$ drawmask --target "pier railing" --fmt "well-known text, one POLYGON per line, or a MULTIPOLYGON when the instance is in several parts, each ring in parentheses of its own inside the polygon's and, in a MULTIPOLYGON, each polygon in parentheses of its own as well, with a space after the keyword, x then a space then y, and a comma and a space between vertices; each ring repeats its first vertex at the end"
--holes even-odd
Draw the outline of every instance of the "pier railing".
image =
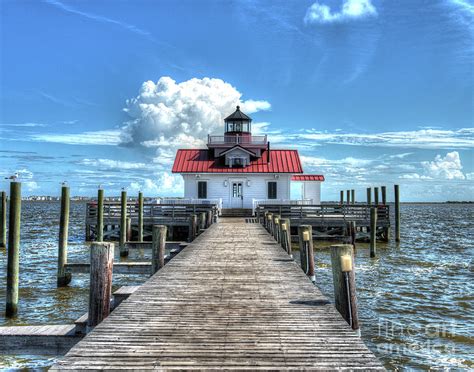
MULTIPOLYGON (((218 214, 218 204, 195 204, 177 204, 173 202, 168 204, 160 203, 144 203, 143 208, 143 218, 145 222, 148 220, 166 220, 171 222, 180 221, 188 221, 190 215, 202 212, 212 211, 214 215, 218 214)), ((120 202, 105 202, 103 207, 104 213, 104 221, 119 220, 121 215, 121 206, 120 202)), ((95 224, 97 217, 97 205, 95 202, 87 203, 86 218, 86 224, 95 224)), ((131 218, 133 222, 138 219, 139 209, 139 205, 137 201, 127 202, 127 216, 131 218)))
MULTIPOLYGON (((316 223, 319 225, 341 225, 352 220, 359 225, 369 225, 370 221, 370 210, 373 205, 341 204, 300 205, 278 204, 263 204, 256 207, 256 212, 258 219, 266 212, 276 213, 283 218, 287 218, 299 224, 306 224, 316 223)), ((389 209, 389 205, 377 205, 377 220, 378 226, 390 226, 389 209)))

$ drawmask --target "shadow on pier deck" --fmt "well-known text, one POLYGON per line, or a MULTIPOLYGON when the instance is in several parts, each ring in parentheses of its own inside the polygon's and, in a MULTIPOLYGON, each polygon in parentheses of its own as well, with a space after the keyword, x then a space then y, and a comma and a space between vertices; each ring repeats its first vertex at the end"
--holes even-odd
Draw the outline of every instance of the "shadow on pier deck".
POLYGON ((301 269, 269 235, 260 224, 245 223, 244 219, 224 219, 214 224, 120 305, 113 313, 67 353, 52 369, 203 369, 215 368, 238 369, 383 369, 381 364, 328 301, 306 276, 301 269))

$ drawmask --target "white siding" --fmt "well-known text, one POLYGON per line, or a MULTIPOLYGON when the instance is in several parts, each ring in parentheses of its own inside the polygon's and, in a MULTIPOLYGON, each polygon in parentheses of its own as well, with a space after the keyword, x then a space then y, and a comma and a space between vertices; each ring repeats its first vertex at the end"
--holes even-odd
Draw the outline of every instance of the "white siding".
POLYGON ((290 183, 291 175, 285 174, 279 174, 276 179, 274 174, 200 174, 198 179, 195 174, 183 174, 184 182, 184 197, 189 198, 197 198, 197 181, 208 181, 207 192, 207 197, 213 199, 218 198, 222 198, 223 204, 223 208, 230 208, 230 203, 232 188, 232 181, 243 181, 243 208, 252 208, 252 199, 267 199, 267 181, 277 181, 277 199, 290 199, 290 183), (251 181, 249 186, 247 181, 251 181), (227 180, 227 186, 224 185, 227 180))
POLYGON ((303 198, 306 199, 310 199, 312 200, 312 204, 320 204, 321 194, 321 182, 317 181, 306 181, 308 182, 304 182, 304 189, 303 198))

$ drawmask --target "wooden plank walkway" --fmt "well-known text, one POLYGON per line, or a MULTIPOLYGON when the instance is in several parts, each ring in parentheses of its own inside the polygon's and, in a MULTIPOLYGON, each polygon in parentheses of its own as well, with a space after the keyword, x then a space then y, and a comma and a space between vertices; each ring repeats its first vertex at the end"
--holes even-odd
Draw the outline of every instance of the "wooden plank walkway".
POLYGON ((74 347, 51 370, 68 369, 263 369, 384 369, 380 363, 322 294, 259 224, 245 223, 245 219, 221 219, 219 223, 214 224, 129 297, 103 322, 74 347))

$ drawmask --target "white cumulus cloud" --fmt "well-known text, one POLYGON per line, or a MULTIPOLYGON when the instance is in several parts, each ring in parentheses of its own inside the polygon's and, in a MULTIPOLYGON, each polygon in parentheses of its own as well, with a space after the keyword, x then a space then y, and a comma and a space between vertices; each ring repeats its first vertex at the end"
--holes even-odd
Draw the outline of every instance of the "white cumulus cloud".
POLYGON ((327 5, 316 2, 309 7, 304 18, 304 22, 308 24, 314 23, 318 23, 322 24, 342 22, 361 18, 377 16, 377 10, 370 0, 343 0, 341 10, 339 11, 334 11, 327 5))
POLYGON ((443 158, 441 155, 437 155, 433 161, 425 161, 421 163, 426 172, 426 175, 432 178, 443 179, 448 179, 452 180, 455 179, 462 180, 466 178, 462 171, 462 166, 460 157, 457 151, 447 153, 443 158))
POLYGON ((125 112, 131 117, 122 130, 122 142, 127 145, 144 149, 156 148, 157 159, 169 159, 178 147, 194 147, 204 145, 209 133, 222 134, 224 118, 235 110, 235 105, 240 105, 243 112, 252 113, 263 110, 268 110, 272 107, 267 101, 259 100, 241 100, 242 94, 230 84, 220 79, 206 77, 201 79, 195 78, 179 83, 169 77, 163 76, 155 83, 151 81, 144 82, 138 95, 134 98, 127 100, 125 112))
POLYGON ((182 196, 184 189, 184 182, 181 176, 168 173, 169 172, 163 172, 157 175, 155 179, 146 178, 139 182, 133 182, 129 185, 128 190, 135 193, 141 191, 148 196, 182 196))

